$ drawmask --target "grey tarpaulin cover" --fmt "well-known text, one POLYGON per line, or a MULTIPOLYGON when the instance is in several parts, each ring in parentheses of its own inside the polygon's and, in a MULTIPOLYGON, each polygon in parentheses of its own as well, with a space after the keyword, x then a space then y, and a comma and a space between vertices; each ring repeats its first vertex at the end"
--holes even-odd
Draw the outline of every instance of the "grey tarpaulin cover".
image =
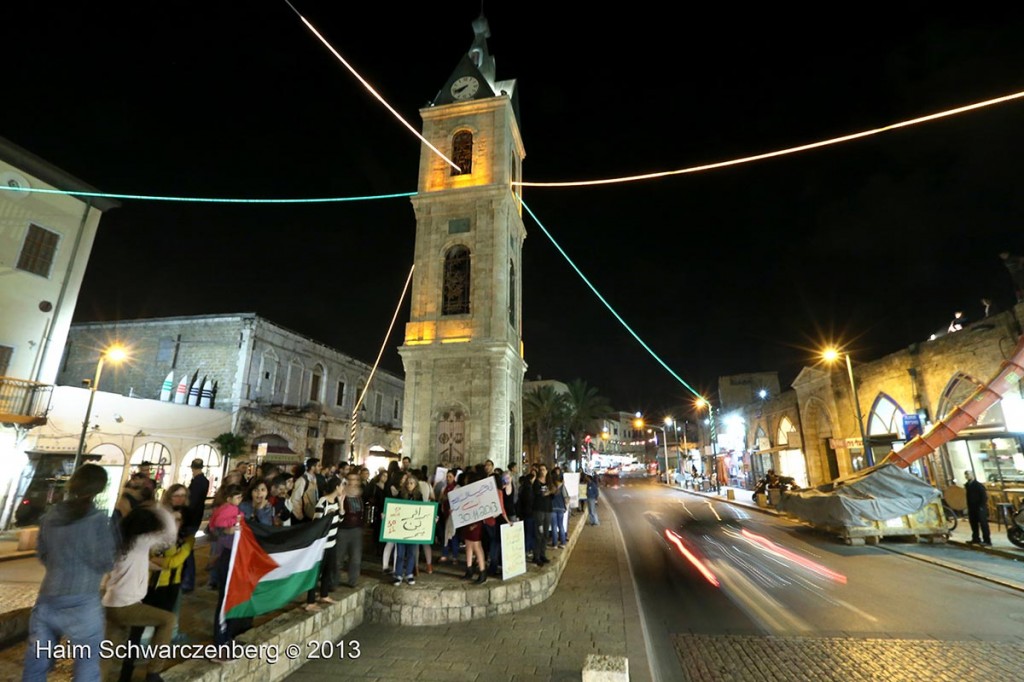
POLYGON ((816 488, 784 494, 778 505, 779 510, 793 515, 814 525, 831 527, 864 525, 866 521, 883 521, 917 512, 940 495, 940 491, 903 469, 893 464, 886 464, 816 488))

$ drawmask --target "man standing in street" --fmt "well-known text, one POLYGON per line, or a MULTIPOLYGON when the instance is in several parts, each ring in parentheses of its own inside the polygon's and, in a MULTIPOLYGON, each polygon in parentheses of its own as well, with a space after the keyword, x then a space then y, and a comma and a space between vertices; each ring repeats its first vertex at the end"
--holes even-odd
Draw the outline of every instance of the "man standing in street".
POLYGON ((971 471, 965 471, 966 481, 965 485, 968 515, 972 536, 969 544, 980 544, 984 546, 991 546, 990 530, 988 520, 987 490, 981 482, 977 481, 971 471), (980 529, 980 541, 979 538, 979 527, 980 529))
MULTIPOLYGON (((194 537, 200 528, 204 517, 206 500, 209 490, 209 481, 204 474, 204 461, 200 458, 195 458, 190 465, 192 476, 188 489, 188 501, 186 509, 183 515, 181 534, 182 538, 194 537)), ((187 593, 193 591, 195 582, 195 561, 193 553, 189 553, 182 570, 181 591, 187 593)))
POLYGON ((316 503, 319 499, 318 484, 318 476, 321 470, 320 460, 316 458, 309 458, 306 462, 305 472, 302 477, 296 479, 291 497, 292 510, 295 520, 303 523, 312 521, 316 503))
POLYGON ((599 495, 599 486, 595 476, 593 474, 587 475, 586 492, 586 499, 588 510, 588 520, 589 524, 594 526, 599 525, 599 520, 597 514, 597 506, 599 495))

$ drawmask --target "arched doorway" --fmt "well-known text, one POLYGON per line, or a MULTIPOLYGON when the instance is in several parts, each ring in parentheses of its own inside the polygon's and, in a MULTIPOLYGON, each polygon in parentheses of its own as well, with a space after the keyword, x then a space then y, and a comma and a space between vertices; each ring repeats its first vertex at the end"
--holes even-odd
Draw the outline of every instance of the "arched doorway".
POLYGON ((779 475, 792 477, 799 487, 808 487, 808 482, 806 460, 800 446, 800 440, 799 435, 793 423, 787 415, 781 418, 777 432, 776 444, 779 449, 779 475))
MULTIPOLYGON (((963 429, 955 439, 942 446, 941 466, 944 478, 943 485, 964 484, 964 471, 972 471, 977 480, 986 483, 995 483, 1003 487, 1007 484, 1017 487, 1024 482, 1024 470, 1018 469, 1018 464, 1024 464, 1024 460, 1016 434, 1008 431, 1002 400, 981 414, 973 426, 963 429)), ((948 383, 939 400, 937 414, 938 419, 945 419, 955 407, 966 400, 981 385, 975 379, 959 371, 948 383)))
POLYGON ((101 466, 107 473, 107 484, 103 492, 94 499, 95 506, 108 514, 112 514, 125 476, 125 454, 121 448, 111 443, 103 443, 91 449, 84 459, 88 462, 101 466))
POLYGON ((194 459, 201 459, 204 463, 204 474, 210 482, 208 494, 211 498, 215 494, 221 483, 223 472, 223 462, 219 452, 210 444, 199 444, 190 449, 183 458, 178 468, 176 481, 185 485, 190 484, 192 477, 191 464, 194 459))
POLYGON ((156 495, 158 499, 160 494, 170 483, 167 476, 173 473, 171 452, 164 444, 153 441, 145 444, 136 449, 132 455, 129 464, 133 472, 144 462, 150 462, 152 466, 152 476, 156 485, 156 495))

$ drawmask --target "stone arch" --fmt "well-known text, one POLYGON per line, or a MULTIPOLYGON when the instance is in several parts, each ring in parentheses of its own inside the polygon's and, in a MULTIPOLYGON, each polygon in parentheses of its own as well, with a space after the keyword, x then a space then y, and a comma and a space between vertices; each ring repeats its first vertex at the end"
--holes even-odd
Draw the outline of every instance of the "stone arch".
POLYGON ((303 404, 302 397, 302 390, 305 368, 300 358, 293 358, 288 361, 288 367, 286 377, 286 382, 283 392, 284 393, 283 404, 291 406, 298 406, 303 404))
POLYGON ((804 432, 804 448, 808 465, 808 475, 811 485, 816 485, 830 481, 849 472, 841 466, 839 454, 833 446, 836 418, 823 400, 812 396, 804 405, 801 422, 804 432))
POLYGON ((256 379, 256 389, 257 397, 266 401, 272 402, 276 392, 280 361, 279 357, 273 348, 266 348, 261 352, 257 378, 256 379))
POLYGON ((192 479, 191 462, 195 459, 202 459, 204 463, 204 474, 210 482, 208 496, 213 496, 220 485, 224 463, 220 453, 211 443, 202 443, 194 446, 187 451, 178 466, 175 481, 187 485, 192 479))
POLYGON ((451 147, 451 158, 457 169, 453 166, 450 171, 451 176, 471 174, 473 169, 473 151, 474 135, 472 131, 467 129, 459 129, 452 134, 451 147))
POLYGON ((463 244, 455 244, 444 253, 442 288, 441 289, 442 300, 441 311, 442 315, 451 315, 468 314, 471 310, 470 300, 471 290, 471 253, 469 248, 463 244))
POLYGON ((467 464, 468 446, 468 431, 469 413, 464 407, 458 404, 454 404, 444 408, 437 409, 433 420, 434 426, 434 436, 432 440, 432 445, 437 454, 436 460, 448 468, 462 468, 467 464))
POLYGON ((116 444, 110 443, 101 443, 90 449, 85 460, 104 468, 107 474, 107 483, 103 491, 93 499, 96 507, 108 513, 112 513, 120 491, 127 476, 127 460, 124 450, 116 444))
POLYGON ((868 423, 867 436, 895 436, 894 440, 901 440, 905 438, 905 431, 902 417, 907 413, 894 399, 884 392, 880 392, 873 403, 868 415, 868 423))
POLYGON ((138 446, 132 454, 129 462, 130 468, 137 468, 144 460, 152 463, 153 476, 158 493, 169 485, 173 476, 173 463, 174 459, 171 449, 163 443, 153 440, 138 446))
POLYGON ((328 376, 327 369, 323 363, 317 362, 313 366, 310 372, 310 383, 308 396, 310 402, 325 403, 325 394, 328 376))

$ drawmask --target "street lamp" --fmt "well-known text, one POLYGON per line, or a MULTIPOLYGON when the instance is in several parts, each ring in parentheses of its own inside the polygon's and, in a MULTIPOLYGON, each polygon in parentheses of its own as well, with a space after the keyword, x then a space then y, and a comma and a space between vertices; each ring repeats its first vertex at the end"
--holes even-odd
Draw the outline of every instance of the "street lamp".
POLYGON ((106 359, 117 364, 127 358, 127 350, 119 344, 115 343, 101 353, 97 363, 94 378, 90 386, 90 392, 77 451, 74 462, 73 471, 78 469, 85 448, 85 443, 94 399, 106 359))
POLYGON ((713 406, 710 401, 701 396, 696 399, 694 403, 695 407, 699 410, 706 408, 708 412, 709 438, 711 442, 712 449, 713 471, 716 483, 716 492, 720 492, 720 481, 718 475, 717 431, 714 417, 713 406))
POLYGON ((849 352, 842 352, 834 347, 828 347, 822 353, 822 358, 826 363, 831 364, 835 363, 841 356, 844 356, 851 388, 851 398, 854 406, 857 423, 862 442, 862 446, 868 466, 874 466, 873 456, 866 437, 864 427, 862 415, 859 402, 859 396, 853 373, 851 358, 849 352))

